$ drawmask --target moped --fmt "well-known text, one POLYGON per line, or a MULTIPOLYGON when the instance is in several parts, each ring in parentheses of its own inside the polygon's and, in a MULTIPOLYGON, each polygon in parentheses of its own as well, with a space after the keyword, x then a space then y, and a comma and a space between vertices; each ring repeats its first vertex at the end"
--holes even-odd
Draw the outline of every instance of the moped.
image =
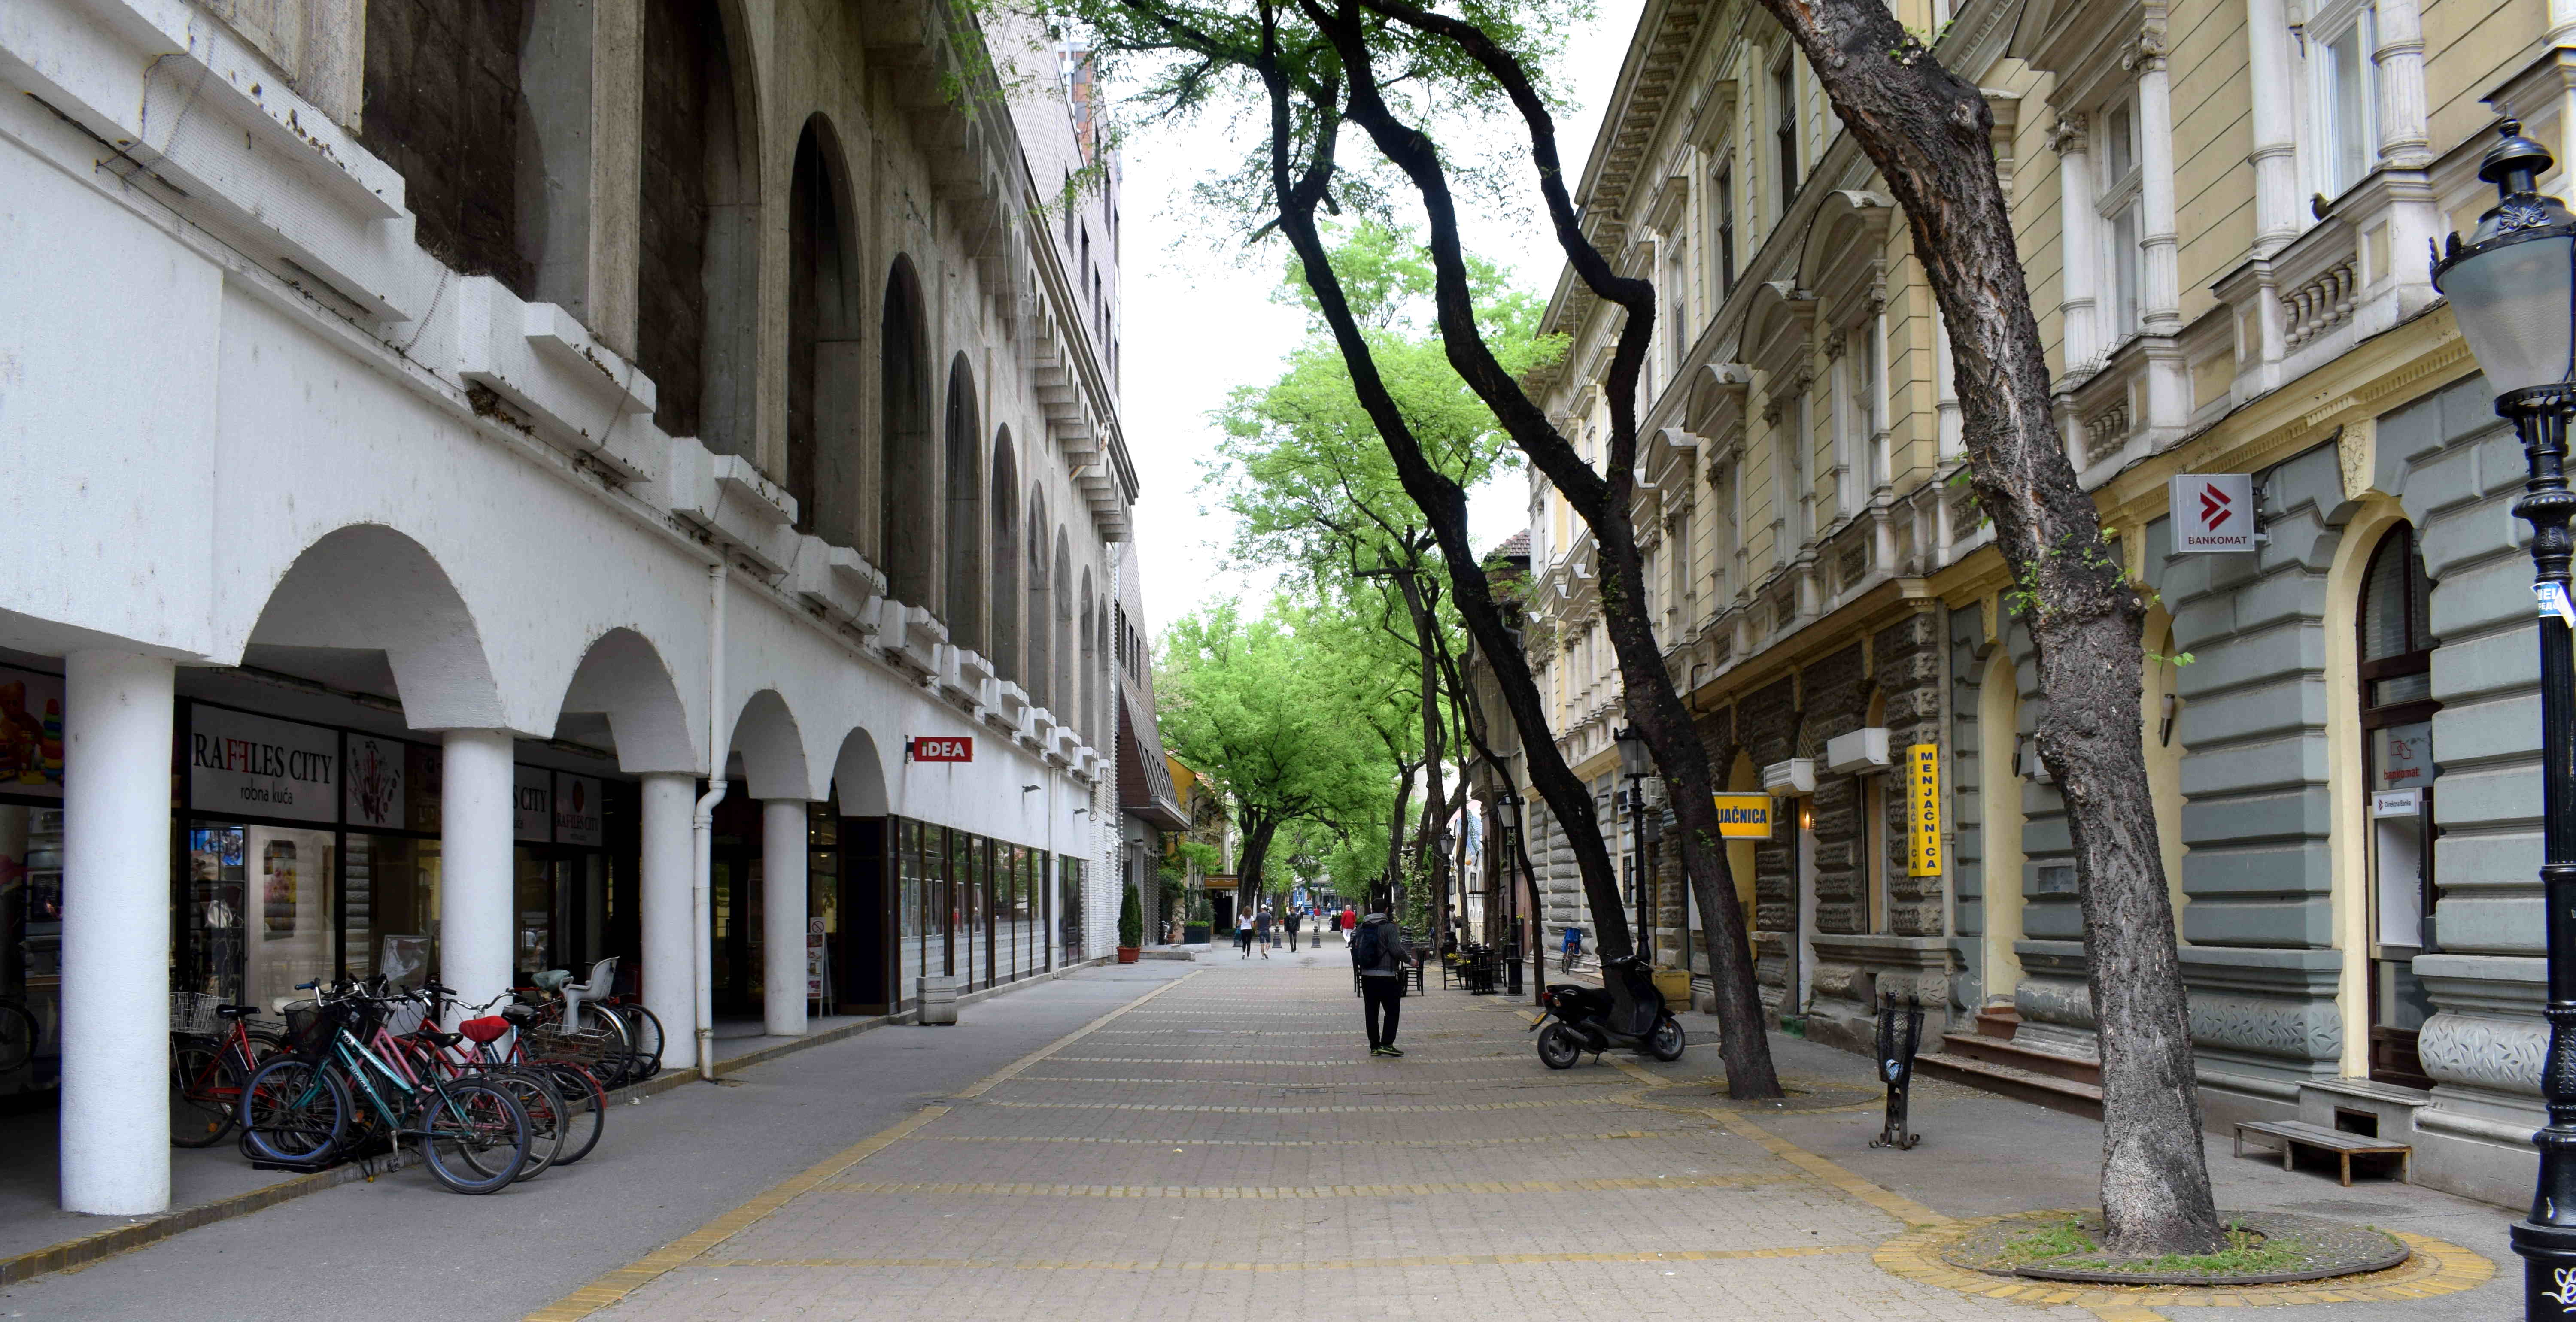
POLYGON ((1613 1047, 1631 1047, 1665 1062, 1681 1059, 1686 1045, 1684 1029, 1668 1008, 1645 959, 1629 956, 1603 961, 1604 988, 1595 988, 1569 983, 1547 985, 1541 1018, 1531 1026, 1537 1033, 1537 1055, 1552 1069, 1571 1068, 1585 1051, 1597 1055, 1613 1047))

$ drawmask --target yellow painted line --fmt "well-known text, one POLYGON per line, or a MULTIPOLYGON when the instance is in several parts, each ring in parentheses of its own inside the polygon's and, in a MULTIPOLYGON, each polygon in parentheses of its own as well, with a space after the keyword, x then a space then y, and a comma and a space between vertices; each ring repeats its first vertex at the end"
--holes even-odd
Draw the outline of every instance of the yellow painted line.
POLYGON ((1381 1184, 1275 1187, 1215 1186, 1116 1186, 1092 1184, 1043 1184, 999 1182, 907 1182, 885 1181, 829 1182, 814 1187, 820 1192, 885 1195, 934 1195, 1205 1199, 1249 1198, 1312 1199, 1460 1193, 1548 1193, 1669 1189, 1673 1190, 1753 1187, 1790 1182, 1779 1178, 1749 1174, 1615 1177, 1541 1181, 1484 1181, 1423 1184, 1381 1184))
POLYGON ((1600 1107, 1622 1105, 1617 1099, 1554 1098, 1481 1103, 1440 1104, 1273 1106, 1206 1104, 1167 1104, 1112 1102, 997 1101, 982 1103, 988 1106, 1015 1109, 1109 1110, 1182 1113, 1255 1114, 1262 1115, 1399 1113, 1448 1113, 1574 1107, 1600 1107))
POLYGON ((1572 1142, 1648 1139, 1702 1136, 1696 1129, 1679 1128, 1663 1130, 1637 1130, 1577 1135, 1553 1134, 1521 1137, 1382 1140, 1343 1138, 1320 1140, 1153 1139, 1089 1136, 971 1135, 944 1134, 915 1136, 916 1142, 989 1143, 1084 1143, 1176 1148, 1191 1146, 1311 1148, 1378 1147, 1418 1148, 1553 1144, 1572 1142))
POLYGON ((1264 1262, 1154 1259, 1116 1260, 1041 1260, 949 1258, 753 1258, 703 1260, 697 1265, 709 1269, 785 1268, 798 1269, 933 1268, 1020 1271, 1150 1271, 1271 1273, 1452 1266, 1487 1266, 1567 1264, 1640 1264, 1802 1258, 1862 1254, 1871 1250, 1861 1245, 1805 1245, 1768 1249, 1710 1250, 1626 1253, 1442 1254, 1395 1257, 1264 1262))
MULTIPOLYGON (((775 1185, 693 1231, 626 1266, 612 1270, 549 1305, 526 1315, 525 1322, 576 1322, 618 1302, 655 1279, 702 1257, 707 1251, 772 1214, 790 1202, 949 1112, 949 1106, 929 1106, 775 1185)), ((1093 1033, 1124 1014, 1198 975, 1195 971, 1159 987, 985 1077, 956 1096, 975 1097, 1063 1047, 1093 1033)))
POLYGON ((1054 1083, 1261 1088, 1282 1087, 1321 1088, 1383 1087, 1409 1085, 1446 1087, 1506 1085, 1517 1087, 1625 1087, 1624 1081, 1595 1077, 1558 1078, 1536 1075, 1520 1075, 1455 1078, 1408 1078, 1381 1072, 1372 1076, 1341 1080, 1287 1082, 1278 1080, 1164 1078, 1026 1075, 1010 1081, 1017 1084, 1054 1083))
POLYGON ((1280 1060, 1225 1058, 1198 1058, 1190 1059, 1121 1057, 1117 1058, 1055 1057, 1056 1063, 1094 1063, 1172 1066, 1176 1067, 1197 1066, 1260 1067, 1325 1069, 1335 1068, 1382 1072, 1388 1069, 1433 1065, 1481 1063, 1504 1058, 1532 1058, 1525 1052, 1488 1052, 1475 1056, 1454 1058, 1406 1057, 1403 1066, 1385 1066, 1372 1059, 1355 1058, 1338 1060, 1280 1060))

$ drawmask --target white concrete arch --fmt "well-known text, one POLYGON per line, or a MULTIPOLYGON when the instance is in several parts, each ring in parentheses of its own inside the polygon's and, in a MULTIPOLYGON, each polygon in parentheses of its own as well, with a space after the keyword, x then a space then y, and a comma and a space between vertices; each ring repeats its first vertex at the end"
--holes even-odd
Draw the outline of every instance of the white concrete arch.
POLYGON ((740 757, 749 797, 763 800, 818 798, 809 770, 810 763, 797 720, 785 698, 776 689, 764 688, 746 698, 734 720, 730 743, 731 751, 740 757))
POLYGON ((864 727, 853 727, 844 737, 833 767, 833 787, 837 793, 839 811, 846 816, 884 816, 890 811, 888 776, 883 753, 874 735, 864 727))
POLYGON ((633 775, 658 772, 698 774, 706 770, 690 710, 658 648, 639 631, 620 626, 603 632, 586 650, 564 694, 556 732, 563 733, 562 719, 594 715, 606 718, 612 733, 620 769, 633 775))
POLYGON ((339 527, 308 546, 279 577, 247 638, 247 647, 382 652, 394 678, 409 724, 418 729, 507 728, 506 710, 478 622, 454 582, 427 549, 404 533, 378 523, 339 527))

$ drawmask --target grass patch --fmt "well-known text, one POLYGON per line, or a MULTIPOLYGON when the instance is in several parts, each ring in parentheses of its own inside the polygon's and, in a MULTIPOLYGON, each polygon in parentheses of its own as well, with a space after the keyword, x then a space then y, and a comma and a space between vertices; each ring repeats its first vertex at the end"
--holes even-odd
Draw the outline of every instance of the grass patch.
POLYGON ((2037 1264, 2083 1270, 2147 1274, 2197 1274, 2215 1276, 2257 1275, 2299 1270, 2307 1265, 2309 1256, 2292 1245, 2271 1242, 2261 1234, 2231 1222, 2226 1228, 2227 1247, 2207 1254, 2167 1254, 2154 1257, 2115 1259, 2100 1253, 2099 1246, 2081 1223, 2070 1220, 2050 1224, 2006 1241, 1997 1255, 1997 1265, 2005 1268, 2037 1264))

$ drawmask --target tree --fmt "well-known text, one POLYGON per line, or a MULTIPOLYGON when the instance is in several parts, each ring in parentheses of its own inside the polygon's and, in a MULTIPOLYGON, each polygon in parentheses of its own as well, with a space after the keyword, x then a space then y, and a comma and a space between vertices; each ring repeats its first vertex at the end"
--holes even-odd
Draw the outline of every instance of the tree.
POLYGON ((1143 944, 1143 926, 1137 888, 1131 884, 1123 890, 1117 926, 1118 944, 1126 948, 1137 948, 1143 944))
MULTIPOLYGON (((1639 380, 1657 311, 1650 282, 1621 274, 1592 241, 1571 200, 1539 63, 1561 9, 1461 0, 1455 12, 1386 0, 1052 0, 1058 17, 1082 25, 1096 50, 1157 61, 1143 97, 1162 110, 1188 110, 1230 94, 1267 108, 1269 139, 1247 168, 1212 189, 1288 239, 1406 489, 1430 518, 1462 613, 1490 658, 1530 756, 1534 784, 1579 841, 1596 825, 1557 761, 1533 685, 1465 545, 1463 493, 1429 464, 1388 387, 1318 227, 1319 209, 1384 196, 1382 177, 1343 167, 1341 134, 1355 127, 1393 170, 1428 222, 1442 344, 1451 364, 1592 531, 1602 560, 1601 598, 1629 712, 1672 789, 1685 868, 1709 931, 1732 1090, 1740 1088, 1738 1039, 1761 1031, 1746 940, 1726 880, 1708 757, 1665 670, 1642 597, 1642 561, 1631 520, 1639 380), (1481 333, 1459 235, 1457 181, 1478 175, 1457 144, 1460 124, 1499 114, 1515 118, 1551 231, 1582 287, 1625 313, 1605 382, 1613 421, 1602 470, 1594 470, 1530 399, 1481 333)), ((2143 602, 2104 545, 2094 501, 2081 487, 2054 424, 2045 359, 1991 145, 1992 112, 1975 86, 1942 67, 1880 0, 1760 0, 1804 54, 1835 111, 1903 208, 1950 339, 1973 487, 2016 581, 2049 702, 2037 745, 2068 806, 2103 1063, 2105 1248, 2117 1253, 2206 1252, 2222 1242, 2208 1182, 2184 997, 2138 732, 2143 602)))
POLYGON ((1231 805, 1242 842, 1237 864, 1239 905, 1245 913, 1256 903, 1269 852, 1281 829, 1299 819, 1339 822, 1364 811, 1376 799, 1387 767, 1368 722, 1385 698, 1350 689, 1346 664, 1312 642, 1311 613, 1282 602, 1262 617, 1246 620, 1237 605, 1227 601, 1176 621, 1165 631, 1156 679, 1159 726, 1167 746, 1191 766, 1231 805))

